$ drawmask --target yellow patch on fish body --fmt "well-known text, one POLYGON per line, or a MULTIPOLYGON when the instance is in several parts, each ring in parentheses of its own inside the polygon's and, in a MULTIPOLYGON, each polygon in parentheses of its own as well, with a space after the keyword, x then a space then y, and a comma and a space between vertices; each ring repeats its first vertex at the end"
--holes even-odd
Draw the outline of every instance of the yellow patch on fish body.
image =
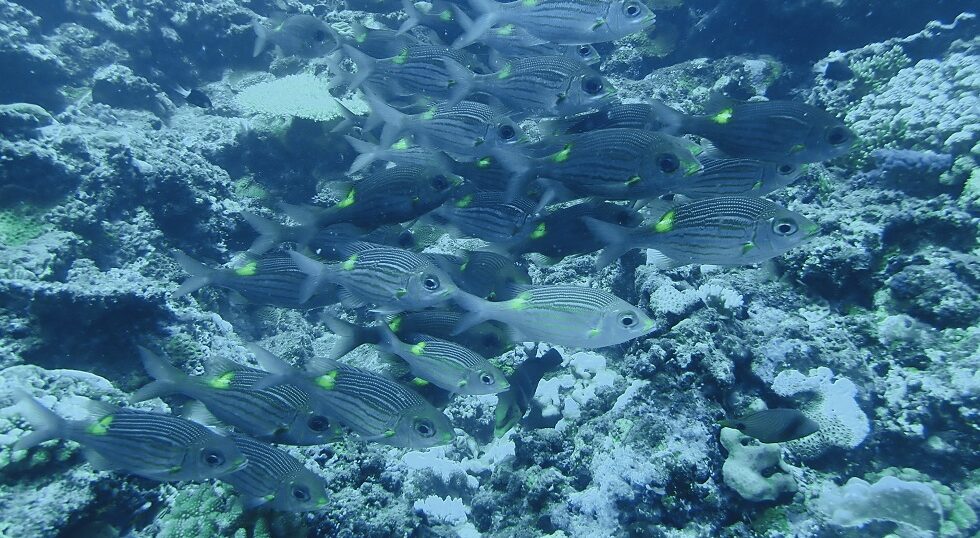
POLYGON ((239 276, 246 277, 255 275, 257 271, 257 261, 251 261, 245 265, 235 270, 235 274, 239 276))
POLYGON ((91 424, 86 428, 86 432, 93 435, 107 435, 110 426, 114 419, 113 415, 108 415, 91 424))
POLYGON ((423 355, 426 344, 425 342, 420 342, 410 347, 410 352, 414 355, 419 356, 423 355))
POLYGON ((557 163, 561 163, 565 161, 569 158, 572 148, 572 144, 568 142, 563 148, 563 149, 556 153, 552 156, 552 160, 557 163))
POLYGON ((353 270, 356 264, 358 258, 357 254, 352 254, 341 266, 343 270, 348 271, 353 270))
POLYGON ((355 203, 356 189, 351 188, 346 197, 341 201, 337 205, 338 208, 345 208, 350 206, 355 203))
POLYGON ((333 370, 315 378, 315 383, 320 387, 326 390, 331 390, 335 387, 338 374, 338 370, 333 370))
POLYGON ((235 371, 229 371, 219 375, 208 382, 208 385, 213 388, 223 390, 229 388, 231 383, 235 376, 235 371))
POLYGON ((665 233, 673 230, 676 213, 673 209, 664 214, 661 218, 654 226, 654 230, 659 233, 665 233))
POLYGON ((730 122, 733 116, 733 112, 734 112, 732 108, 726 108, 711 117, 711 121, 715 122, 715 123, 720 125, 724 125, 730 122))

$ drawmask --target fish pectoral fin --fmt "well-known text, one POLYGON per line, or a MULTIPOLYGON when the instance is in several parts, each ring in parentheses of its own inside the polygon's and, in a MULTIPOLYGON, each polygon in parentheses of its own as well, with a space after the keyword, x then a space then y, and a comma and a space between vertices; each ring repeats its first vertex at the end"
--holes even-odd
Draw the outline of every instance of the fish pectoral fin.
POLYGON ((119 465, 114 463, 110 460, 98 452, 92 449, 83 447, 82 450, 84 456, 87 461, 95 470, 102 471, 108 471, 120 469, 119 465))
POLYGON ((591 28, 592 32, 597 30, 607 23, 606 19, 602 17, 597 17, 599 18, 596 18, 591 28))

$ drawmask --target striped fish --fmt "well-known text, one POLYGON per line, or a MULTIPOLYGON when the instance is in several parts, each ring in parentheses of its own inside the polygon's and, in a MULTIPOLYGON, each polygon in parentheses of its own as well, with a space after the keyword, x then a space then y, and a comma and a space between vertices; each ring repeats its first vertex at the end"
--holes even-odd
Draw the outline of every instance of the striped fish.
POLYGON ((513 299, 491 302, 469 294, 459 293, 454 299, 467 313, 455 331, 460 332, 479 322, 494 320, 507 324, 517 333, 516 340, 521 341, 547 342, 556 345, 593 349, 619 344, 646 334, 654 329, 654 322, 640 310, 608 292, 586 287, 560 285, 556 286, 512 286, 513 299))
POLYGON ((667 126, 667 132, 694 134, 707 138, 722 152, 732 157, 755 159, 776 163, 802 164, 828 160, 848 153, 857 142, 856 135, 842 123, 824 110, 803 103, 788 101, 742 102, 715 96, 706 106, 706 116, 689 116, 677 111, 660 102, 652 102, 655 111, 667 126))
POLYGON ((453 43, 454 47, 461 48, 480 39, 496 24, 516 24, 540 39, 557 44, 583 44, 613 41, 642 30, 654 24, 655 16, 641 0, 520 0, 504 3, 500 3, 493 0, 470 0, 471 6, 481 14, 458 40, 453 43))
POLYGON ((342 437, 342 430, 331 420, 327 403, 312 393, 294 385, 282 384, 262 389, 252 388, 269 374, 225 359, 213 358, 209 367, 211 375, 204 377, 190 377, 164 359, 141 347, 140 352, 142 362, 148 374, 155 380, 138 391, 131 398, 132 403, 173 394, 181 394, 199 401, 215 419, 234 427, 239 431, 269 442, 294 445, 316 445, 335 441, 342 437))
POLYGON ((517 366, 513 374, 507 378, 510 383, 509 390, 498 395, 498 402, 495 411, 495 421, 494 432, 496 437, 500 437, 519 423, 530 407, 539 382, 545 374, 556 369, 562 364, 563 358, 557 350, 553 348, 540 357, 530 357, 517 366))
POLYGON ((419 114, 405 114, 387 105, 375 96, 368 95, 367 99, 372 111, 384 124, 382 144, 398 139, 404 134, 411 134, 418 144, 462 157, 478 157, 491 154, 499 148, 520 144, 526 138, 519 125, 486 104, 470 101, 463 101, 453 104, 441 104, 419 114))
POLYGON ((464 235, 496 243, 507 243, 518 241, 532 233, 536 225, 537 215, 539 210, 538 203, 530 199, 522 197, 513 198, 504 192, 476 192, 448 201, 427 216, 438 224, 448 224, 464 235))
POLYGON ((430 98, 449 99, 456 83, 445 63, 450 62, 459 65, 466 65, 468 61, 466 55, 443 46, 420 44, 404 48, 394 56, 386 58, 374 58, 349 45, 344 45, 343 50, 356 64, 357 72, 351 79, 348 86, 348 91, 352 91, 366 83, 366 87, 374 92, 386 95, 409 96, 423 95, 430 98))
POLYGON ((513 349, 515 345, 508 330, 499 323, 489 321, 475 325, 457 335, 452 334, 465 314, 459 312, 446 310, 425 310, 417 312, 406 312, 390 317, 387 321, 388 326, 396 335, 413 334, 423 334, 456 342, 486 357, 497 357, 513 349))
POLYGON ((301 289, 300 301, 305 302, 327 283, 335 284, 342 287, 341 298, 348 306, 355 307, 373 303, 379 311, 393 312, 422 309, 445 302, 457 291, 457 287, 446 273, 433 264, 428 258, 410 251, 391 247, 375 246, 356 252, 340 263, 324 264, 311 259, 295 251, 289 252, 293 259, 308 277, 301 289))
POLYGON ((399 447, 414 448, 425 448, 449 443, 454 437, 454 431, 447 417, 426 401, 417 393, 384 376, 325 358, 317 358, 309 373, 300 372, 259 347, 252 344, 251 349, 262 367, 283 381, 317 387, 324 398, 330 401, 335 414, 343 424, 367 441, 375 441, 399 447))
POLYGON ((713 158, 699 156, 699 161, 703 167, 701 171, 675 183, 673 192, 693 199, 710 198, 725 196, 743 196, 760 197, 791 184, 803 173, 804 165, 768 163, 751 159, 713 158))
POLYGON ((744 197, 720 197, 682 204, 668 210, 659 217, 637 228, 629 229, 591 219, 585 219, 591 230, 607 244, 597 260, 597 265, 601 267, 609 264, 633 248, 653 249, 647 257, 662 267, 675 267, 688 264, 734 265, 759 263, 780 255, 815 235, 820 230, 816 224, 802 216, 765 199, 744 197))
POLYGON ((502 293, 510 284, 530 284, 531 280, 526 270, 515 263, 513 259, 503 255, 487 251, 478 251, 462 250, 458 255, 438 254, 430 253, 425 255, 448 274, 462 291, 485 298, 491 298, 502 293))
POLYGON ((411 34, 399 32, 388 28, 369 28, 355 21, 350 24, 352 36, 348 38, 342 38, 343 44, 351 46, 363 53, 375 58, 389 58, 397 55, 403 50, 425 44, 411 34))
POLYGON ((433 170, 445 175, 451 174, 453 164, 452 160, 439 150, 413 144, 406 138, 402 138, 387 146, 372 143, 345 135, 344 137, 348 142, 358 153, 347 173, 352 174, 360 171, 377 161, 386 161, 400 166, 433 170))
POLYGON ((218 477, 240 469, 246 465, 246 458, 230 439, 217 434, 197 423, 173 416, 120 408, 104 402, 90 401, 86 404, 93 415, 91 420, 71 421, 61 418, 19 389, 15 395, 22 414, 34 427, 35 431, 14 443, 13 450, 25 450, 51 439, 64 439, 79 442, 88 461, 95 469, 121 471, 161 481, 201 480, 218 477))
POLYGON ((458 186, 462 185, 462 179, 431 168, 401 166, 379 170, 369 174, 361 180, 352 183, 344 188, 343 198, 331 207, 281 205, 289 217, 310 229, 319 229, 338 223, 348 223, 362 228, 373 229, 385 224, 395 224, 415 219, 446 201, 458 186))
POLYGON ((615 128, 601 130, 558 138, 550 143, 555 149, 550 155, 517 157, 524 162, 513 167, 523 169, 522 179, 539 178, 554 181, 580 197, 597 196, 610 200, 631 200, 667 194, 673 185, 698 172, 702 168, 692 152, 700 150, 697 146, 682 139, 644 130, 615 128))
POLYGON ((734 419, 726 419, 719 422, 722 427, 734 428, 751 437, 755 438, 764 443, 780 443, 802 438, 818 431, 820 426, 797 409, 767 409, 734 419))
POLYGON ((323 320, 332 332, 342 337, 331 357, 337 357, 339 352, 345 352, 367 342, 376 343, 380 349, 398 356, 407 364, 412 374, 452 393, 467 394, 493 394, 507 389, 508 385, 502 372, 481 355, 457 343, 421 334, 403 333, 400 338, 384 323, 374 327, 360 327, 331 316, 323 316, 323 320))
POLYGON ((618 103, 609 104, 596 111, 590 112, 572 117, 548 120, 542 123, 542 131, 552 135, 583 133, 602 129, 619 128, 625 128, 647 130, 656 130, 663 127, 663 123, 659 119, 650 103, 618 103))
POLYGON ((563 56, 537 56, 516 59, 494 73, 479 75, 473 73, 457 62, 447 61, 446 66, 454 82, 452 100, 458 100, 475 93, 487 94, 522 117, 537 114, 551 116, 569 115, 592 109, 611 99, 616 90, 608 81, 586 63, 563 56))
POLYGON ((183 269, 190 275, 173 294, 173 298, 179 298, 205 286, 211 285, 229 289, 242 299, 254 304, 300 309, 310 309, 336 303, 337 299, 336 290, 328 287, 321 288, 312 300, 299 302, 299 293, 308 276, 301 271, 286 253, 272 253, 249 261, 237 269, 210 268, 181 252, 176 252, 175 258, 183 269))
POLYGON ((566 256, 591 253, 600 250, 604 244, 590 232, 583 219, 589 217, 627 227, 638 226, 642 220, 638 212, 626 206, 605 202, 597 202, 587 201, 553 211, 541 218, 534 231, 523 241, 510 247, 509 251, 514 254, 538 253, 553 259, 560 259, 566 256))
MULTIPOLYGON (((590 65, 601 62, 601 58, 598 52, 591 44, 565 45, 552 43, 534 36, 521 27, 513 24, 506 24, 489 29, 481 39, 481 43, 490 49, 490 66, 497 69, 503 68, 509 59, 513 59, 532 56, 563 56, 578 60, 590 65)), ((473 20, 457 7, 453 6, 456 15, 456 19, 465 31, 473 27, 473 20)))
POLYGON ((246 507, 251 508, 260 506, 278 511, 299 512, 313 511, 325 508, 328 503, 328 496, 324 479, 306 468, 303 463, 287 453, 268 444, 242 435, 235 434, 231 436, 232 441, 247 458, 248 464, 245 468, 223 476, 221 480, 233 486, 242 497, 246 507))

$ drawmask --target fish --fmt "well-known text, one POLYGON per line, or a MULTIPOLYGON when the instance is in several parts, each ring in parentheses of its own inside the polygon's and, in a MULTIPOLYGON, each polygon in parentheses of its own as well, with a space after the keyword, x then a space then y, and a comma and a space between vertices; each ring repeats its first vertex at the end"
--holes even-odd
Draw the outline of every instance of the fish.
MULTIPOLYGON (((510 59, 532 56, 563 56, 578 60, 590 65, 598 64, 602 58, 592 44, 562 45, 548 42, 532 35, 521 27, 513 24, 506 24, 492 28, 481 37, 481 43, 490 49, 490 66, 498 69, 503 68, 510 59)), ((456 19, 464 30, 471 28, 473 24, 472 19, 457 7, 452 6, 456 13, 456 19)))
POLYGON ((438 224, 450 225, 464 235, 491 242, 504 244, 520 240, 533 232, 540 209, 539 202, 521 196, 513 197, 508 193, 498 192, 476 192, 448 201, 425 217, 438 224))
POLYGON ((429 98, 450 99, 455 93, 456 82, 447 67, 448 64, 464 66, 469 63, 468 57, 457 51, 436 45, 419 44, 402 49, 396 55, 385 58, 377 58, 370 56, 350 45, 345 45, 341 48, 357 67, 357 71, 349 80, 347 90, 352 91, 364 85, 373 92, 399 96, 425 96, 429 98))
POLYGON ((515 368, 514 372, 507 378, 511 387, 506 391, 498 395, 498 401, 495 411, 494 433, 495 437, 500 438, 508 431, 515 427, 526 414, 529 409, 538 385, 543 376, 561 366, 563 359, 560 353, 556 349, 552 348, 542 355, 528 358, 515 368))
POLYGON ((695 201, 678 205, 636 228, 625 228, 586 217, 586 225, 607 245, 597 258, 596 267, 605 267, 633 248, 648 248, 648 258, 661 268, 671 268, 691 264, 738 265, 759 263, 780 255, 810 239, 820 231, 817 225, 801 215, 763 198, 728 196, 695 201))
POLYGON ((531 284, 531 279, 526 270, 517 264, 509 257, 495 252, 464 250, 457 255, 440 254, 430 253, 426 254, 438 266, 447 272, 461 291, 485 298, 492 298, 499 294, 511 284, 531 284))
POLYGON ((352 34, 351 38, 342 38, 342 43, 355 48, 365 54, 375 58, 388 58, 398 55, 401 51, 416 46, 426 44, 410 34, 396 31, 386 27, 378 28, 369 28, 358 22, 350 24, 352 34))
POLYGON ((205 286, 218 286, 232 291, 236 301, 244 301, 254 304, 296 309, 312 309, 335 303, 337 299, 336 289, 328 287, 319 288, 314 296, 302 303, 298 300, 301 288, 308 276, 300 270, 289 255, 284 253, 273 253, 249 260, 238 268, 211 268, 179 251, 174 254, 175 259, 184 271, 190 275, 171 296, 176 299, 189 294, 205 286))
POLYGON ((498 149, 519 144, 527 138, 518 124, 486 104, 469 101, 462 101, 451 105, 445 104, 437 105, 422 113, 409 115, 390 107, 375 96, 368 95, 367 99, 372 111, 384 125, 381 138, 383 144, 391 140, 395 140, 409 133, 419 145, 443 151, 453 156, 472 157, 491 155, 498 149))
POLYGON ((450 277, 424 256, 399 248, 376 246, 352 252, 346 260, 338 263, 324 264, 307 257, 296 251, 291 251, 290 255, 299 267, 308 277, 301 289, 299 299, 302 303, 308 300, 327 283, 341 286, 341 301, 352 307, 373 304, 380 311, 393 312, 422 309, 446 302, 457 292, 457 288, 450 277))
POLYGON ((477 324, 458 334, 452 334, 465 314, 455 311, 430 309, 417 312, 405 312, 386 318, 388 326, 400 339, 403 334, 423 334, 456 342, 486 357, 497 357, 513 349, 515 344, 507 327, 497 322, 489 321, 477 324))
POLYGON ((242 497, 246 508, 262 507, 278 511, 293 512, 304 512, 324 509, 329 502, 324 479, 304 466, 301 462, 289 454, 264 442, 258 441, 244 435, 234 434, 229 437, 248 460, 248 466, 219 478, 233 487, 242 497))
POLYGON ((593 235, 584 222, 584 216, 626 227, 638 226, 642 222, 642 218, 638 211, 626 206, 607 202, 585 201, 549 212, 541 217, 533 232, 523 240, 508 247, 509 252, 516 255, 534 253, 553 259, 560 259, 567 256, 592 253, 602 249, 605 244, 593 235))
POLYGON ((85 404, 93 418, 86 420, 67 420, 57 415, 22 390, 16 389, 15 395, 21 414, 36 430, 13 444, 13 450, 25 450, 49 440, 64 439, 79 443, 87 460, 95 469, 120 471, 160 481, 202 480, 219 477, 243 468, 247 463, 246 458, 230 439, 214 432, 201 424, 169 415, 120 408, 105 402, 89 400, 85 404))
POLYGON ((574 134, 604 129, 619 128, 625 128, 655 131, 665 127, 651 104, 646 102, 629 103, 611 102, 597 110, 565 118, 558 118, 542 121, 542 131, 551 135, 574 134))
POLYGON ((395 165, 434 171, 444 175, 451 175, 454 163, 447 155, 440 150, 413 144, 408 137, 401 138, 386 147, 380 144, 376 144, 350 136, 344 135, 345 140, 359 153, 347 172, 349 175, 359 172, 377 161, 386 161, 395 165))
POLYGON ((804 164, 824 161, 847 154, 858 141, 856 135, 841 121, 822 109, 803 103, 791 101, 742 102, 715 95, 705 107, 706 114, 699 116, 687 115, 657 101, 651 103, 666 126, 665 131, 671 134, 694 134, 708 139, 722 152, 731 157, 754 159, 773 163, 804 164))
POLYGON ((459 333, 478 323, 493 320, 507 324, 515 333, 515 341, 547 342, 555 345, 594 349, 620 344, 647 334, 655 328, 653 320, 638 308, 606 291, 587 287, 565 285, 514 286, 510 287, 510 300, 490 301, 465 293, 457 293, 453 300, 467 313, 454 331, 459 333))
POLYGON ((512 161, 507 167, 518 171, 512 181, 519 185, 526 183, 528 179, 545 180, 571 192, 576 197, 596 196, 608 200, 632 200, 659 196, 669 193, 673 185, 699 172, 702 167, 693 152, 700 151, 700 147, 688 141, 659 133, 636 129, 613 128, 551 139, 548 144, 555 151, 543 156, 522 155, 514 153, 501 156, 512 161))
POLYGON ((175 84, 175 90, 187 103, 200 108, 208 109, 214 107, 208 95, 202 90, 198 88, 194 88, 190 90, 187 90, 175 84))
POLYGON ((777 408, 759 411, 737 418, 718 421, 722 427, 733 428, 764 443, 782 443, 806 437, 820 430, 820 425, 798 410, 777 408))
POLYGON ((454 439, 455 433, 449 420, 445 415, 426 401, 416 392, 382 375, 322 357, 315 358, 309 370, 305 372, 296 369, 257 345, 250 343, 249 347, 262 367, 281 381, 317 388, 325 399, 331 401, 335 413, 343 423, 363 440, 383 443, 398 447, 418 449, 447 444, 454 439))
POLYGON ((395 224, 413 220, 446 202, 463 182, 458 176, 442 173, 434 169, 400 166, 371 172, 360 180, 341 187, 341 192, 345 193, 340 201, 330 207, 300 206, 279 204, 289 217, 311 230, 321 229, 336 223, 349 223, 362 228, 372 229, 384 224, 395 224))
POLYGON ((245 211, 241 212, 244 219, 259 234, 246 253, 254 259, 262 256, 274 247, 283 243, 295 243, 298 248, 308 247, 320 256, 322 251, 333 250, 340 246, 359 239, 382 245, 410 248, 416 246, 410 230, 396 224, 386 224, 372 223, 365 228, 349 223, 332 224, 320 229, 316 228, 309 206, 296 206, 282 203, 282 207, 307 223, 299 226, 285 225, 270 219, 245 211))
POLYGON ((385 322, 370 328, 359 327, 331 316, 323 316, 323 320, 331 331, 343 338, 331 355, 352 349, 365 342, 373 343, 383 350, 398 356, 407 364, 413 375, 450 392, 467 395, 492 394, 506 390, 509 385, 503 373, 486 358, 459 344, 427 335, 403 333, 400 339, 385 322))
POLYGON ((453 47, 461 48, 482 38, 494 25, 511 23, 523 28, 533 35, 546 41, 558 44, 584 44, 614 41, 647 28, 655 22, 655 16, 645 4, 638 0, 525 0, 502 3, 491 0, 470 0, 470 6, 481 14, 458 40, 453 43, 453 47))
POLYGON ((746 196, 761 197, 794 183, 805 172, 805 165, 769 163, 752 159, 714 158, 701 155, 697 157, 703 168, 697 173, 677 181, 672 189, 674 194, 681 194, 690 199, 699 199, 726 196, 746 196))
POLYGON ((205 407, 204 414, 199 410, 194 412, 206 422, 214 419, 234 427, 238 431, 268 442, 293 445, 315 445, 338 441, 344 433, 330 417, 331 413, 328 404, 300 387, 284 384, 260 390, 251 388, 268 374, 260 370, 249 368, 226 359, 212 357, 208 366, 209 376, 190 377, 163 358, 140 346, 140 357, 146 371, 154 381, 138 390, 130 399, 133 403, 173 394, 180 394, 198 401, 205 407))
POLYGON ((563 56, 535 56, 515 59, 496 72, 485 74, 475 74, 460 63, 449 60, 444 62, 453 84, 449 102, 457 102, 473 94, 486 94, 513 113, 512 118, 526 117, 531 115, 562 116, 574 114, 595 108, 610 100, 616 91, 611 83, 586 63, 563 56))
POLYGON ((256 35, 256 39, 253 50, 253 57, 256 57, 264 51, 269 43, 273 43, 281 53, 288 56, 314 57, 323 55, 336 47, 337 39, 335 30, 321 20, 311 15, 299 14, 288 16, 281 13, 277 13, 268 19, 269 25, 265 25, 257 19, 253 20, 252 25, 256 35))
POLYGON ((428 0, 423 3, 417 4, 412 0, 402 0, 402 6, 407 18, 398 29, 398 34, 403 34, 416 26, 421 25, 431 28, 440 28, 453 25, 456 21, 458 8, 451 2, 443 0, 428 0))

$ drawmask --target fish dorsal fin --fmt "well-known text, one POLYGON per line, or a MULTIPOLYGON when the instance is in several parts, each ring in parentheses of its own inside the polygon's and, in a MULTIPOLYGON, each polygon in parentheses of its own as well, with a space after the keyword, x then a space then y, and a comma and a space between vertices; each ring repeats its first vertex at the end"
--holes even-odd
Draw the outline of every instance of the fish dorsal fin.
POLYGON ((341 287, 338 294, 340 302, 345 308, 356 309, 364 307, 368 304, 363 300, 351 293, 347 288, 341 287))
POLYGON ((97 420, 123 411, 123 408, 108 402, 97 400, 87 399, 87 398, 82 401, 83 407, 92 419, 97 420))
POLYGON ((229 373, 227 372, 242 370, 246 369, 247 367, 232 360, 224 357, 212 356, 208 360, 205 366, 205 374, 208 379, 211 379, 229 373))
POLYGON ((207 409, 204 404, 198 401, 191 401, 184 406, 182 416, 186 419, 205 426, 214 427, 222 427, 225 425, 207 409))
POLYGON ((329 357, 323 356, 318 356, 309 360, 306 365, 305 372, 308 376, 319 376, 328 372, 342 369, 343 364, 329 357))

